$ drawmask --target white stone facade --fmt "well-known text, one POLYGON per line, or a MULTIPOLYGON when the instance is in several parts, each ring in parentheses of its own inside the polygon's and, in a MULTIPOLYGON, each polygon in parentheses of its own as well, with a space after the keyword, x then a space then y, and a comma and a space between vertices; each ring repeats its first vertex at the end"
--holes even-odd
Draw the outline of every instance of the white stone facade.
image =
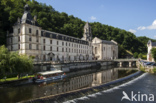
POLYGON ((152 48, 156 48, 156 42, 152 42, 150 39, 147 44, 148 51, 147 56, 147 61, 151 61, 154 62, 154 58, 152 57, 151 50, 152 48))
POLYGON ((104 42, 100 42, 103 41, 95 37, 92 41, 92 37, 91 28, 88 21, 84 27, 84 31, 83 38, 81 39, 66 35, 45 30, 42 29, 38 24, 36 20, 36 15, 33 20, 30 13, 30 9, 28 5, 25 5, 25 10, 23 15, 21 19, 18 18, 17 22, 13 27, 13 33, 9 34, 8 32, 7 37, 7 46, 10 51, 19 51, 19 54, 26 54, 29 56, 33 56, 36 61, 75 61, 88 60, 92 60, 94 57, 93 53, 96 55, 94 50, 93 47, 94 49, 99 41, 98 47, 97 45, 99 58, 97 58, 97 60, 101 60, 113 58, 118 58, 118 48, 117 43, 113 43, 113 41, 112 40, 110 44, 104 42), (105 50, 102 49, 105 48, 105 50))
POLYGON ((110 41, 102 40, 96 37, 92 40, 93 50, 93 52, 94 56, 93 56, 95 60, 108 60, 117 59, 118 57, 118 46, 116 42, 112 40, 110 41))

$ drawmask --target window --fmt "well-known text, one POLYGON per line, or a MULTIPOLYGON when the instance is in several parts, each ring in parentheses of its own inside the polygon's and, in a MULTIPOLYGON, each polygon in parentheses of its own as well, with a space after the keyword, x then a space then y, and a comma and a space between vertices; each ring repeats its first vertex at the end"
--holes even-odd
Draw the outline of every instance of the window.
POLYGON ((18 30, 18 35, 20 32, 20 27, 18 30))
POLYGON ((29 41, 31 41, 31 37, 29 37, 29 41))
POLYGON ((45 43, 45 39, 43 39, 43 43, 45 43))
POLYGON ((67 53, 67 49, 66 47, 66 51, 67 53))
POLYGON ((43 50, 46 50, 46 48, 47 47, 43 46, 43 50))
POLYGON ((69 57, 69 62, 70 60, 70 55, 69 57))
POLYGON ((13 50, 13 46, 11 44, 11 52, 13 50))
POLYGON ((64 48, 62 48, 62 52, 64 52, 64 48))
POLYGON ((104 50, 105 52, 105 48, 104 46, 104 50))
POLYGON ((59 44, 58 40, 57 42, 57 46, 59 44))
POLYGON ((50 40, 50 44, 52 44, 52 40, 50 40))
POLYGON ((31 33, 31 28, 29 28, 29 33, 31 33))
POLYGON ((52 47, 50 47, 50 51, 52 51, 52 47))
POLYGON ((70 42, 69 45, 70 47, 70 42))
POLYGON ((70 53, 70 49, 69 47, 69 51, 70 53))
POLYGON ((64 46, 64 42, 62 42, 62 46, 64 46))
POLYGON ((57 51, 59 51, 58 48, 57 46, 57 51))
POLYGON ((52 61, 52 57, 50 57, 51 62, 52 61))
POLYGON ((39 40, 40 39, 36 38, 36 42, 39 42, 39 40))
POLYGON ((30 43, 29 45, 29 49, 31 50, 32 49, 32 45, 30 43))
POLYGON ((36 45, 36 50, 39 50, 39 45, 36 45))
POLYGON ((12 44, 13 42, 12 38, 11 37, 10 40, 12 44))
POLYGON ((38 36, 38 30, 36 30, 36 36, 38 36))
POLYGON ((18 41, 20 41, 20 35, 18 38, 18 41))
POLYGON ((20 43, 18 46, 19 50, 20 48, 20 43))
POLYGON ((66 41, 66 45, 67 47, 67 43, 66 41))

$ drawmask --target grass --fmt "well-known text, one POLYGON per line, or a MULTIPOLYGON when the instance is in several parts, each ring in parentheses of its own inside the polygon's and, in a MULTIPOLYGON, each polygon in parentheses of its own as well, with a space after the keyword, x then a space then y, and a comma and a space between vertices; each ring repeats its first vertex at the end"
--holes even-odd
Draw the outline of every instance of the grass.
POLYGON ((0 82, 10 81, 19 80, 31 77, 34 77, 34 75, 30 75, 28 76, 24 76, 19 79, 18 78, 18 77, 6 78, 6 80, 4 79, 0 79, 0 82))

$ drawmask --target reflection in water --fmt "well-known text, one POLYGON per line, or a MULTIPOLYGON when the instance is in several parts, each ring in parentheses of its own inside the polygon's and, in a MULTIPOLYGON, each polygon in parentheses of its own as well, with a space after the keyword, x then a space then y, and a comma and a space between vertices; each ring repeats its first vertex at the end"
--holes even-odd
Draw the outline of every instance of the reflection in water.
MULTIPOLYGON (((30 84, 19 86, 18 86, 0 87, 0 103, 12 103, 21 101, 25 100, 29 100, 35 98, 37 98, 45 96, 53 95, 61 93, 66 93, 74 90, 88 87, 95 86, 108 82, 114 80, 118 78, 118 73, 117 69, 109 69, 113 67, 109 66, 105 66, 100 69, 96 70, 96 69, 89 70, 91 71, 85 70, 78 73, 73 72, 68 74, 69 78, 66 78, 66 80, 58 81, 50 83, 34 84, 30 84)), ((91 89, 90 91, 79 92, 78 91, 76 96, 75 94, 75 98, 78 96, 83 96, 100 91, 96 89, 91 89)), ((58 101, 63 101, 67 99, 66 96, 68 95, 64 94, 63 97, 58 101)), ((73 99, 74 95, 71 94, 73 93, 69 93, 73 96, 68 96, 68 100, 71 99, 73 99)), ((100 88, 103 89, 107 89, 104 87, 100 88)), ((80 99, 83 99, 87 97, 84 97, 80 99)), ((96 95, 101 95, 100 93, 96 95)), ((109 87, 111 88, 111 84, 109 87)), ((57 99, 56 97, 55 99, 57 99)))

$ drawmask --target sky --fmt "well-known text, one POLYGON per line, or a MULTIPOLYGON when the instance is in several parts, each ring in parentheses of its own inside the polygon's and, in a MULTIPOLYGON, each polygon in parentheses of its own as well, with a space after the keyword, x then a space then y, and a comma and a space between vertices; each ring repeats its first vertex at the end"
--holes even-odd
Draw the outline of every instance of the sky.
POLYGON ((115 27, 129 31, 133 33, 138 37, 139 36, 146 36, 153 39, 156 39, 156 0, 35 0, 41 3, 46 3, 46 5, 51 5, 56 11, 63 12, 67 13, 68 15, 72 15, 81 19, 84 21, 93 22, 99 22, 103 24, 109 25, 115 27))

